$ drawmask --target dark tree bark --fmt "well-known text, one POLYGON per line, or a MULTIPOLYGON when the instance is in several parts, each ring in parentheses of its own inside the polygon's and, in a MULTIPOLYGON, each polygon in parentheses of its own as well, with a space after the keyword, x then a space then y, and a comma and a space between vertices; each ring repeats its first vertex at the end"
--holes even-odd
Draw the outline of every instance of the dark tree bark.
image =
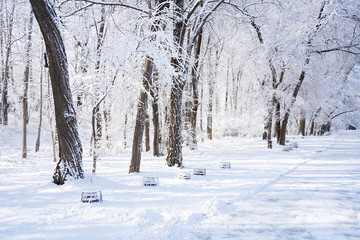
POLYGON ((59 142, 59 160, 57 164, 53 178, 54 183, 61 185, 65 183, 69 176, 75 178, 83 178, 84 176, 82 165, 82 147, 77 129, 76 115, 73 103, 69 82, 68 63, 62 38, 60 32, 58 19, 52 1, 48 0, 30 0, 34 13, 41 30, 45 42, 47 55, 49 60, 49 69, 51 80, 54 100, 55 110, 56 124, 59 142))
POLYGON ((182 153, 182 136, 181 132, 182 128, 181 112, 182 104, 182 92, 184 85, 178 79, 177 81, 175 76, 173 82, 174 85, 171 90, 170 102, 170 123, 169 140, 169 144, 168 153, 166 161, 168 166, 173 166, 182 167, 182 160, 183 162, 182 153))
POLYGON ((153 68, 153 63, 149 56, 146 59, 143 80, 143 89, 141 90, 138 104, 137 109, 137 114, 135 127, 133 140, 131 164, 129 168, 129 173, 140 172, 141 154, 142 146, 142 141, 144 132, 148 102, 149 83, 151 80, 153 68))
MULTIPOLYGON (((170 122, 169 145, 167 159, 167 166, 175 166, 182 167, 182 133, 181 135, 182 121, 181 117, 182 111, 182 92, 186 82, 189 65, 189 60, 191 56, 193 46, 195 45, 195 41, 205 23, 210 16, 225 0, 220 0, 216 2, 210 11, 202 12, 196 17, 194 27, 189 37, 189 42, 184 53, 182 46, 183 46, 185 29, 190 16, 193 14, 196 8, 203 4, 202 0, 194 4, 192 9, 188 12, 186 18, 184 12, 184 0, 174 0, 174 15, 176 16, 173 28, 173 33, 174 43, 177 49, 178 56, 171 58, 171 65, 175 68, 175 73, 172 79, 171 99, 170 112, 171 118, 170 122)), ((209 2, 204 3, 209 4, 209 2)))
POLYGON ((192 105, 190 123, 191 121, 191 127, 190 138, 191 136, 190 145, 190 149, 194 150, 195 148, 196 150, 197 142, 197 135, 196 130, 197 122, 197 118, 199 103, 199 91, 198 87, 199 77, 199 59, 201 47, 202 39, 202 30, 201 30, 198 36, 195 48, 194 62, 193 65, 191 72, 192 81, 193 99, 192 105))
POLYGON ((150 151, 150 118, 149 114, 146 114, 145 123, 145 151, 148 152, 150 151))
POLYGON ((185 27, 184 12, 184 0, 174 0, 174 13, 176 17, 173 28, 173 35, 175 46, 176 44, 179 56, 176 57, 171 57, 171 64, 174 68, 176 73, 173 77, 172 81, 172 85, 170 99, 170 116, 169 139, 168 154, 166 160, 168 166, 175 166, 182 167, 182 136, 181 132, 182 128, 182 121, 181 117, 182 111, 182 92, 185 84, 183 72, 184 73, 182 60, 180 57, 183 53, 182 49, 184 38, 185 27))
POLYGON ((280 110, 280 103, 278 99, 276 97, 275 100, 274 104, 276 105, 275 110, 275 130, 274 128, 276 139, 277 137, 277 143, 279 143, 280 139, 281 126, 281 122, 280 115, 281 117, 280 110))

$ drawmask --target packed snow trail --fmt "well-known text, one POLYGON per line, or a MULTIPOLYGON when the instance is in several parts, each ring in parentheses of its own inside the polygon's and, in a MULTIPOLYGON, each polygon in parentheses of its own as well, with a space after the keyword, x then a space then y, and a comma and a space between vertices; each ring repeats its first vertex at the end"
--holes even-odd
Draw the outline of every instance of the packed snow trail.
POLYGON ((206 239, 275 239, 309 239, 356 240, 360 239, 360 131, 355 132, 343 132, 332 136, 332 140, 328 146, 316 150, 307 156, 307 160, 302 162, 278 175, 277 177, 258 187, 253 193, 234 203, 230 214, 226 214, 208 221, 209 226, 205 233, 197 233, 200 240, 202 235, 206 239))
POLYGON ((77 239, 172 240, 216 240, 220 239, 243 240, 293 240, 311 239, 324 240, 360 240, 360 131, 340 132, 321 137, 290 137, 290 142, 298 142, 299 148, 289 152, 282 151, 282 147, 277 145, 271 150, 266 149, 266 142, 256 139, 222 138, 200 144, 197 151, 184 151, 184 170, 190 170, 194 168, 206 168, 207 172, 205 176, 192 176, 190 180, 176 179, 178 169, 164 166, 165 157, 155 158, 145 152, 140 174, 127 174, 131 154, 129 151, 116 156, 102 156, 98 164, 98 171, 95 177, 91 175, 92 158, 84 157, 84 168, 88 172, 85 180, 69 181, 63 186, 57 186, 51 182, 54 166, 51 155, 50 136, 44 136, 41 150, 38 154, 30 153, 28 159, 21 159, 21 132, 2 129, 0 141, 0 240, 33 239, 77 239), (80 198, 81 192, 87 190, 102 190, 104 202, 92 204, 81 203, 80 198), (160 187, 141 187, 142 176, 159 176, 160 187), (219 161, 230 161, 232 169, 219 169, 219 161))

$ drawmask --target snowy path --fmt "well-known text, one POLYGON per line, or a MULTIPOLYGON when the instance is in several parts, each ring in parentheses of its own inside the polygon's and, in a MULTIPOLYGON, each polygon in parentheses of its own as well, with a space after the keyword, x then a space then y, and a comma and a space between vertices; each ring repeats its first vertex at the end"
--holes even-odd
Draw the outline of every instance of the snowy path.
POLYGON ((214 219, 206 233, 200 234, 206 236, 210 239, 336 239, 340 240, 349 239, 360 239, 360 134, 353 135, 349 132, 335 135, 327 147, 308 154, 305 160, 282 172, 276 177, 259 186, 252 192, 234 203, 235 207, 231 211, 230 216, 223 216, 223 218, 214 219), (232 232, 215 226, 228 225, 232 232))
MULTIPOLYGON (((278 145, 272 150, 267 150, 265 142, 255 139, 226 138, 200 144, 198 152, 184 151, 185 169, 207 168, 207 176, 192 176, 191 180, 176 179, 177 169, 164 166, 164 158, 153 158, 148 154, 144 154, 141 174, 127 174, 130 153, 125 153, 118 157, 110 156, 102 158, 98 165, 97 177, 91 179, 91 175, 86 179, 67 183, 63 186, 56 186, 50 182, 54 166, 50 156, 51 146, 44 146, 39 154, 30 154, 29 159, 21 160, 19 148, 14 147, 20 140, 17 135, 3 133, 7 138, 0 138, 0 239, 125 239, 151 239, 155 240, 176 239, 215 240, 219 239, 246 240, 310 239, 329 240, 360 240, 360 131, 337 132, 327 137, 294 137, 289 140, 299 142, 299 149, 285 153, 278 145), (88 189, 101 189, 104 196, 104 202, 99 204, 84 204, 80 202, 80 192, 88 189), (158 176, 160 180, 160 187, 141 187, 142 176, 158 176), (218 165, 220 161, 231 161, 232 169, 220 169, 218 165)), ((91 159, 87 157, 84 161, 84 167, 88 173, 91 168, 91 159)))

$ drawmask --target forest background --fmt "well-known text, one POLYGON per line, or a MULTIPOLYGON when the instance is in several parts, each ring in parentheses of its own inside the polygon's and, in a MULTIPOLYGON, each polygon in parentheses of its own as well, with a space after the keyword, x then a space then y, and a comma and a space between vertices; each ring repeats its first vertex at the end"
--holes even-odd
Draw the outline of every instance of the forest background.
MULTIPOLYGON (((65 45, 71 89, 80 132, 87 134, 92 146, 91 153, 94 159, 93 171, 96 172, 96 159, 107 151, 116 154, 132 146, 132 156, 129 172, 140 172, 141 150, 150 151, 156 156, 167 154, 166 163, 170 166, 182 166, 182 146, 195 150, 199 141, 227 136, 262 137, 268 141, 268 149, 276 142, 284 146, 287 134, 313 135, 326 133, 332 128, 360 127, 359 95, 360 86, 360 4, 356 0, 271 1, 241 0, 235 1, 121 1, 65 0, 54 2, 62 37, 65 45)), ((38 128, 38 140, 43 130, 52 132, 54 148, 57 143, 54 116, 54 106, 44 42, 28 1, 12 0, 1 0, 0 12, 1 128, 11 124, 23 129, 23 158, 29 150, 26 141, 27 124, 38 128)), ((36 151, 39 147, 40 139, 36 145, 36 151)))

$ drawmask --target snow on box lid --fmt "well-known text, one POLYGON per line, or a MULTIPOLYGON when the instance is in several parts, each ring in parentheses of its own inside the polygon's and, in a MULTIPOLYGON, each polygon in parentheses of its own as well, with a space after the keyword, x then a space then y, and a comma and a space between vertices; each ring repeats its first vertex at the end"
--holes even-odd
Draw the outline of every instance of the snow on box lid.
POLYGON ((143 177, 142 186, 159 186, 159 181, 158 177, 146 176, 143 177))
POLYGON ((81 201, 85 203, 100 202, 104 201, 103 200, 102 196, 102 192, 100 191, 83 191, 81 195, 81 201))
POLYGON ((190 171, 186 171, 182 170, 184 171, 179 171, 177 177, 177 178, 182 179, 187 179, 185 180, 191 179, 191 173, 190 171))
POLYGON ((219 165, 220 168, 231 168, 231 163, 229 162, 220 162, 219 165))

